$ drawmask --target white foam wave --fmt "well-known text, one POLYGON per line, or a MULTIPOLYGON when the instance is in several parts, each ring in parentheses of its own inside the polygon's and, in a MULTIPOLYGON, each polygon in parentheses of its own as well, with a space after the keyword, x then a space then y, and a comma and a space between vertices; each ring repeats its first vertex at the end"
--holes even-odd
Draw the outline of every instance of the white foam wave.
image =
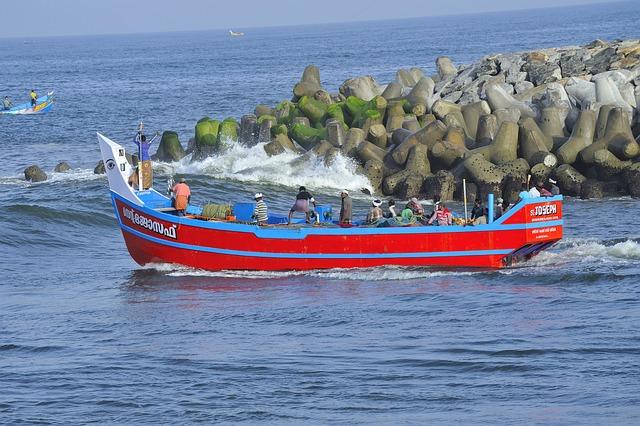
POLYGON ((605 262, 626 262, 630 260, 640 260, 640 244, 632 240, 628 240, 611 245, 607 245, 597 241, 581 240, 563 242, 558 251, 545 251, 535 257, 532 263, 539 266, 556 264, 561 263, 582 263, 595 264, 605 262))
POLYGON ((63 182, 86 181, 106 179, 105 174, 95 174, 92 169, 84 169, 78 168, 76 169, 72 169, 65 172, 46 172, 47 176, 47 180, 40 182, 31 182, 24 179, 24 174, 20 174, 11 176, 6 176, 0 177, 0 185, 9 185, 26 187, 40 185, 45 185, 53 183, 63 182))
POLYGON ((228 179, 246 182, 267 182, 292 187, 303 185, 320 190, 338 190, 344 188, 355 191, 366 188, 372 191, 371 184, 365 176, 356 174, 356 164, 352 160, 341 155, 337 156, 332 164, 327 166, 323 158, 310 155, 307 159, 303 159, 297 154, 287 152, 269 157, 263 149, 264 143, 249 148, 234 143, 224 152, 199 162, 191 162, 189 156, 177 163, 159 163, 157 168, 167 174, 179 173, 190 174, 201 174, 223 179, 228 179))
POLYGON ((279 278, 287 278, 297 276, 308 276, 330 280, 388 281, 396 281, 431 278, 447 276, 465 276, 484 273, 484 271, 431 270, 424 268, 382 267, 345 269, 340 268, 324 270, 298 271, 234 271, 230 270, 216 271, 209 271, 190 268, 172 264, 155 263, 144 266, 143 269, 151 269, 173 277, 198 277, 254 279, 259 280, 279 278))

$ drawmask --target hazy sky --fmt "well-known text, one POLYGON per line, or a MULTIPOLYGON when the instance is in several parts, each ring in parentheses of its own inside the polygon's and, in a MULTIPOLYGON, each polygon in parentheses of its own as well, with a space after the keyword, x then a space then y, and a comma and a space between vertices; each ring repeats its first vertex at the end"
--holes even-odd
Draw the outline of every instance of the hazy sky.
POLYGON ((511 0, 332 0, 239 0, 232 1, 195 0, 1 0, 0 37, 11 37, 88 34, 178 31, 217 29, 238 29, 253 27, 403 18, 493 11, 562 6, 609 2, 605 0, 538 0, 534 2, 511 0))

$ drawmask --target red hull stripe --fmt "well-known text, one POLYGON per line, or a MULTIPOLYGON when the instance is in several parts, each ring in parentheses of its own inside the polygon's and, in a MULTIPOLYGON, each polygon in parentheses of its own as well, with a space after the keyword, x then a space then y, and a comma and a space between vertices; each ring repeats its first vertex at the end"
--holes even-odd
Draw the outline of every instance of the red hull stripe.
POLYGON ((433 252, 384 253, 363 253, 359 254, 329 253, 285 253, 263 252, 231 250, 211 247, 198 246, 165 240, 148 235, 121 224, 123 231, 157 244, 182 249, 228 255, 237 256, 261 258, 316 259, 350 259, 373 258, 385 259, 402 258, 456 257, 467 256, 479 256, 506 255, 512 253, 514 249, 459 251, 433 252))

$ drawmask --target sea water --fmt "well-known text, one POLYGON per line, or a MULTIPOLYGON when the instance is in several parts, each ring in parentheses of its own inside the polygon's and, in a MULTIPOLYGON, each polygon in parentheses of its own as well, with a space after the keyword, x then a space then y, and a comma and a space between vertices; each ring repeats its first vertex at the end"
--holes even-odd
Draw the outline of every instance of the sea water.
MULTIPOLYGON (((637 2, 558 9, 379 22, 243 30, 246 36, 231 38, 223 31, 186 33, 0 40, 1 90, 16 102, 27 99, 29 89, 55 90, 57 102, 50 115, 0 118, 0 210, 2 217, 0 237, 0 424, 71 424, 80 423, 135 424, 235 423, 430 424, 638 424, 640 420, 640 259, 639 202, 628 198, 565 202, 565 240, 528 264, 500 271, 446 270, 395 267, 304 272, 208 272, 167 265, 137 266, 128 255, 112 211, 105 176, 92 174, 99 157, 96 130, 134 150, 132 139, 138 121, 144 120, 148 131, 176 130, 185 146, 201 116, 238 118, 259 103, 272 105, 291 96, 291 89, 308 63, 319 65, 324 86, 333 91, 347 78, 368 74, 386 84, 398 68, 417 66, 433 73, 435 57, 448 54, 457 64, 473 62, 485 54, 588 43, 591 39, 640 38, 640 9, 637 2), (45 183, 26 183, 21 171, 30 164, 40 164, 50 177, 45 183), (61 159, 71 162, 70 173, 51 172, 61 159)), ((321 203, 338 205, 340 188, 352 190, 356 215, 364 217, 370 198, 358 192, 369 184, 344 157, 328 167, 320 160, 301 162, 289 154, 268 158, 262 149, 233 147, 220 156, 197 163, 156 164, 157 183, 174 174, 188 177, 196 202, 249 202, 254 192, 263 192, 270 209, 286 213, 298 185, 306 185, 321 203)))

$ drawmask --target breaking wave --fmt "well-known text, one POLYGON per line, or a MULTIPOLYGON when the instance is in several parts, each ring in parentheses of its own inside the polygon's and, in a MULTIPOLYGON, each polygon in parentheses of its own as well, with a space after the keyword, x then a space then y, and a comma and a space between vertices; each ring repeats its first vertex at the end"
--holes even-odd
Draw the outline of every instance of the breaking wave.
POLYGON ((199 162, 191 163, 189 155, 179 162, 171 163, 161 163, 157 165, 158 170, 167 174, 179 173, 190 174, 200 174, 222 179, 227 179, 245 182, 266 182, 275 183, 289 187, 296 187, 301 184, 320 190, 333 190, 345 188, 354 191, 366 188, 372 191, 372 186, 365 176, 356 174, 356 163, 339 154, 330 165, 326 165, 323 158, 312 155, 302 157, 298 154, 288 152, 269 157, 263 149, 264 143, 251 147, 245 147, 235 143, 222 153, 199 162))

